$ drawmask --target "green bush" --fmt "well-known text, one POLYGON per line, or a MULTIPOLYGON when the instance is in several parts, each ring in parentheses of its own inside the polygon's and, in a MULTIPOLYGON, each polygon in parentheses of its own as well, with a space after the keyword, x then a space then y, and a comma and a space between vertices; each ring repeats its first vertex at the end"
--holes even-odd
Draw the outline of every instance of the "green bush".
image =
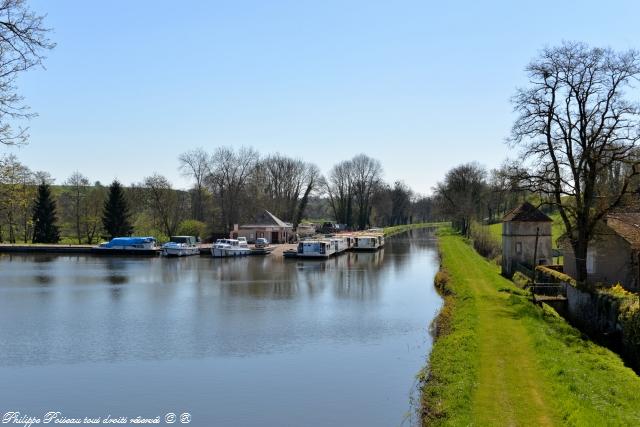
POLYGON ((178 227, 178 235, 184 235, 193 236, 202 238, 205 234, 206 230, 206 225, 204 222, 192 219, 188 219, 190 220, 185 220, 180 223, 178 227))
POLYGON ((531 279, 524 274, 519 271, 516 271, 512 277, 512 281, 520 288, 524 288, 529 285, 531 284, 531 279))
POLYGON ((536 266, 536 270, 541 273, 557 280, 563 282, 576 286, 576 280, 566 274, 545 266, 544 265, 536 266))
POLYGON ((640 352, 640 300, 638 299, 633 300, 628 299, 627 303, 622 306, 619 318, 623 326, 623 330, 625 343, 639 348, 636 349, 640 352))
POLYGON ((599 298, 606 298, 609 300, 608 305, 617 309, 618 313, 618 321, 622 328, 622 339, 625 351, 631 362, 636 368, 640 369, 640 294, 625 290, 619 283, 613 286, 601 288, 596 290, 599 298))

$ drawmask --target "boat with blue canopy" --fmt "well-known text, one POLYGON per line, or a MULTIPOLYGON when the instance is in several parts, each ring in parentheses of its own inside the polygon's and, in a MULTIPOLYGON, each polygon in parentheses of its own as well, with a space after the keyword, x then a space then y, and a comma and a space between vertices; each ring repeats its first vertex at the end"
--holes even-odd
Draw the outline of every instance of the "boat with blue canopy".
POLYGON ((93 248, 91 252, 98 254, 113 254, 136 255, 158 255, 162 249, 157 246, 156 238, 152 237, 115 237, 111 241, 102 243, 97 247, 93 248))

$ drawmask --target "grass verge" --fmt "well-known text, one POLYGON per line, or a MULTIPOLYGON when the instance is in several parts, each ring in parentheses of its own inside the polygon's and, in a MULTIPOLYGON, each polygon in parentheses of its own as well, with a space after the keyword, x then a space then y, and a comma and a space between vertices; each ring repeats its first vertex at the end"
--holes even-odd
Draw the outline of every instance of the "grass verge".
POLYGON ((384 236, 387 237, 404 232, 409 230, 416 229, 431 227, 443 227, 451 224, 450 223, 444 222, 434 222, 432 223, 420 223, 394 226, 386 227, 383 230, 384 236))
POLYGON ((496 267, 481 257, 458 236, 445 229, 440 230, 441 263, 447 279, 437 284, 446 301, 436 322, 442 322, 445 327, 436 326, 436 337, 428 367, 419 375, 423 382, 422 393, 423 425, 640 425, 640 378, 612 352, 585 339, 552 310, 535 306, 509 281, 499 275, 496 267))

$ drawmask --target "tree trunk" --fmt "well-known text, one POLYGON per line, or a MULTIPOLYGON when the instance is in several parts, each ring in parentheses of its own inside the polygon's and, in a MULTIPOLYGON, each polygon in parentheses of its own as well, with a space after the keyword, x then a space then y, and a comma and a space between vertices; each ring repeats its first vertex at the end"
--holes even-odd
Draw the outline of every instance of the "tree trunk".
POLYGON ((576 281, 584 285, 587 281, 587 263, 588 241, 580 235, 577 241, 572 244, 574 252, 576 271, 576 281))

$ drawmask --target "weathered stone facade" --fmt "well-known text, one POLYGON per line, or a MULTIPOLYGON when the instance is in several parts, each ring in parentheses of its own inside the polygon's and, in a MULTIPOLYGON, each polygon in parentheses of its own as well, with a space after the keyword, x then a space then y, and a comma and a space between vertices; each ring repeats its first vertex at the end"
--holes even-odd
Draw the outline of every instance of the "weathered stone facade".
POLYGON ((516 265, 520 264, 531 267, 535 265, 552 263, 552 247, 551 230, 552 220, 530 204, 526 203, 510 212, 504 217, 502 225, 502 274, 508 277, 513 275, 516 265), (537 237, 537 252, 536 249, 536 235, 537 237))
MULTIPOLYGON (((634 233, 628 228, 637 225, 640 214, 637 219, 627 214, 607 217, 605 221, 597 227, 594 238, 590 241, 587 254, 587 282, 611 286, 619 283, 625 288, 631 290, 639 290, 640 262, 640 251, 634 233)), ((560 239, 560 245, 563 249, 564 259, 564 272, 570 276, 576 277, 577 273, 574 251, 568 239, 565 237, 560 239)))

